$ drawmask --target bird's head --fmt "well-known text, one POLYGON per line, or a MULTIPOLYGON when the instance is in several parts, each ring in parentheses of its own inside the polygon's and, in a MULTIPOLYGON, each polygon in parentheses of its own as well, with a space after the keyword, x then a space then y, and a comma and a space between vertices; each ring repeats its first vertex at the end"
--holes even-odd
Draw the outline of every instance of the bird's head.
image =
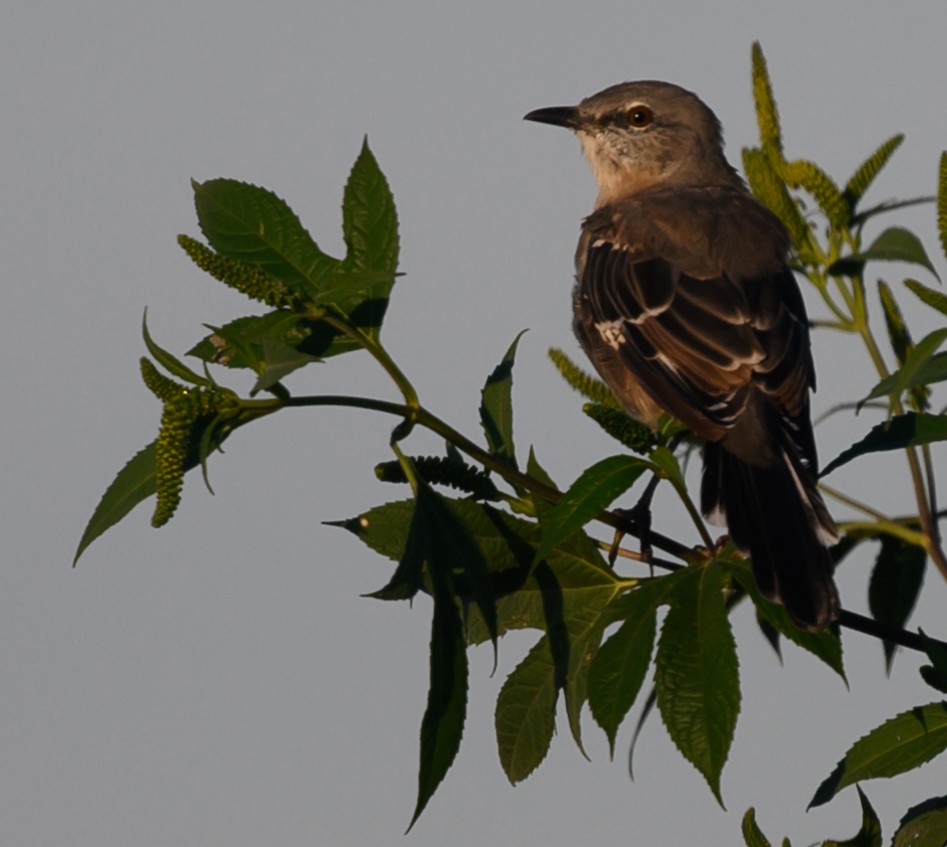
POLYGON ((720 124, 713 112, 693 93, 670 83, 655 81, 639 81, 615 85, 585 99, 576 106, 540 108, 527 114, 524 119, 570 128, 577 133, 599 188, 598 207, 656 185, 689 185, 732 184, 740 179, 725 158, 720 124))

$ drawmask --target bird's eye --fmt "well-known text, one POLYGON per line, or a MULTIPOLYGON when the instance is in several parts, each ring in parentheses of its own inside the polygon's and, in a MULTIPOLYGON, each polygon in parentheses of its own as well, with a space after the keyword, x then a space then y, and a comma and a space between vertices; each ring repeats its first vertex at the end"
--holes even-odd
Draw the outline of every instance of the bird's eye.
POLYGON ((643 128, 651 124, 654 118, 654 113, 649 107, 642 105, 637 105, 630 108, 627 113, 627 119, 630 126, 637 128, 643 128))

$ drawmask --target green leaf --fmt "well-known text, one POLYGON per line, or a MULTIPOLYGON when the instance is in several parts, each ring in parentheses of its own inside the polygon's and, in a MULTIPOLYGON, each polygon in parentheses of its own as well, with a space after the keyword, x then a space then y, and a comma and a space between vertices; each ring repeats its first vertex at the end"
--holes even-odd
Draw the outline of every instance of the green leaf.
POLYGON ((642 459, 626 456, 612 456, 598 462, 585 470, 565 493, 546 518, 543 539, 536 552, 536 561, 543 559, 555 546, 581 528, 605 509, 619 496, 629 489, 645 470, 651 467, 650 463, 642 459))
POLYGON ((258 186, 229 179, 215 179, 201 183, 193 182, 196 212, 201 229, 210 245, 222 256, 255 266, 270 276, 281 281, 297 294, 314 301, 325 277, 339 266, 339 261, 323 253, 288 205, 274 193, 258 186))
POLYGON ((862 455, 899 449, 947 440, 947 416, 922 413, 909 412, 890 419, 872 428, 866 436, 842 452, 822 469, 820 476, 825 476, 839 467, 862 455))
POLYGON ((324 322, 302 319, 297 313, 285 310, 277 310, 264 315, 239 318, 220 327, 210 327, 213 331, 187 353, 208 362, 213 362, 232 368, 250 368, 261 376, 272 368, 266 354, 274 355, 281 366, 287 358, 296 358, 282 351, 288 346, 297 352, 299 365, 318 359, 325 359, 340 354, 362 349, 360 344, 324 322))
POLYGON ((85 549, 97 538, 127 515, 134 507, 147 498, 155 494, 156 488, 155 455, 155 441, 139 452, 126 464, 106 490, 89 521, 81 538, 73 562, 74 566, 85 549))
POLYGON ((947 842, 947 795, 930 799, 909 809, 901 820, 892 842, 892 847, 943 847, 947 842))
POLYGON ((866 250, 839 259, 827 269, 830 275, 853 275, 860 274, 865 264, 871 260, 899 261, 921 265, 930 271, 935 277, 939 278, 921 242, 916 235, 904 228, 892 227, 882 232, 866 250))
POLYGON ((831 774, 819 787, 809 805, 809 809, 826 803, 847 786, 868 779, 895 776, 924 764, 947 748, 947 702, 942 701, 916 707, 888 720, 855 742, 831 774))
MULTIPOLYGON (((157 492, 156 448, 154 440, 134 456, 118 473, 103 495, 82 535, 73 561, 74 565, 87 547, 97 538, 122 519, 139 503, 157 492)), ((230 434, 249 420, 229 419, 221 427, 218 415, 201 416, 190 429, 183 469, 185 473, 200 465, 209 453, 219 448, 230 434), (212 435, 207 436, 207 429, 213 429, 212 435)))
POLYGON ((522 781, 534 771, 547 755, 555 727, 555 708, 558 690, 555 683, 555 666, 547 635, 543 636, 508 677, 498 696, 495 717, 499 754, 503 770, 512 784, 522 781))
MULTIPOLYGON (((899 365, 903 365, 914 346, 912 337, 899 307, 890 288, 883 280, 879 280, 878 285, 880 299, 891 344, 899 365)), ((923 411, 927 409, 930 392, 925 386, 916 386, 911 391, 910 401, 913 408, 917 411, 923 411)))
POLYGON ((755 809, 751 806, 745 814, 742 821, 742 833, 747 847, 771 847, 770 843, 765 837, 756 823, 755 816, 755 809))
POLYGON ((862 810, 862 824, 858 833, 850 839, 843 841, 828 840, 823 843, 823 847, 881 847, 882 837, 880 822, 877 815, 862 790, 857 788, 862 810))
POLYGON ((320 302, 327 302, 330 296, 332 304, 373 339, 378 337, 396 275, 399 255, 398 219, 393 197, 387 182, 370 149, 366 138, 345 187, 343 202, 343 235, 348 250, 344 264, 346 271, 369 272, 374 275, 374 281, 367 279, 361 284, 348 286, 337 294, 332 287, 320 296, 320 302))
POLYGON ((203 376, 197 374, 166 350, 158 345, 150 335, 147 325, 147 308, 143 314, 142 327, 142 334, 147 349, 154 359, 171 374, 194 385, 211 386, 210 380, 203 376))
POLYGON ((687 760, 691 762, 704 777, 721 806, 720 776, 730 749, 740 705, 738 665, 734 641, 724 602, 724 569, 712 563, 704 567, 687 570, 687 577, 678 582, 672 605, 665 618, 658 644, 655 679, 658 707, 672 740, 687 760))
POLYGON ((921 301, 935 309, 941 313, 947 316, 947 295, 929 287, 913 279, 905 279, 904 283, 921 301))
POLYGON ((499 457, 513 467, 517 467, 513 434, 512 375, 517 346, 525 330, 517 335, 501 361, 487 379, 481 394, 480 419, 491 454, 499 457))
MULTIPOLYGON (((422 587, 425 561, 429 558, 429 538, 428 515, 419 500, 388 505, 396 508, 380 512, 390 520, 393 513, 403 518, 403 507, 407 505, 411 506, 410 522, 398 564, 389 582, 382 588, 365 596, 383 600, 403 600, 413 598, 422 587)), ((389 522, 390 532, 386 533, 389 537, 401 534, 400 519, 393 524, 389 522)), ((362 526, 360 521, 350 528, 357 533, 362 526)), ((367 523, 369 518, 362 518, 367 523)))
POLYGON ((398 222, 394 199, 388 184, 365 138, 359 156, 354 164, 344 190, 343 205, 343 235, 347 247, 346 266, 357 269, 386 272, 391 282, 398 265, 399 247, 398 222))
MULTIPOLYGON (((868 599, 870 612, 877 621, 896 629, 903 628, 914 608, 923 583, 927 555, 924 549, 893 536, 881 535, 881 547, 870 578, 868 599)), ((897 645, 886 640, 883 644, 887 669, 889 673, 897 645)))
POLYGON ((419 791, 416 805, 408 830, 413 826, 454 761, 460 745, 465 721, 468 684, 468 668, 466 646, 460 614, 449 587, 450 560, 444 560, 434 543, 429 550, 434 597, 430 658, 430 684, 426 709, 422 721, 420 739, 419 791))
POLYGON ((588 699, 593 718, 605 732, 609 741, 610 755, 614 756, 615 741, 618 729, 638 695, 649 667, 656 633, 656 605, 653 593, 634 590, 627 596, 625 620, 616 632, 601 645, 591 665, 589 673, 588 699))
POLYGON ((922 666, 919 670, 922 677, 927 683, 942 693, 947 693, 947 645, 933 639, 928 638, 921 630, 920 633, 925 641, 924 649, 932 663, 931 665, 922 666))
POLYGON ((880 381, 858 405, 859 410, 866 402, 876 398, 887 396, 898 398, 903 392, 916 386, 924 386, 932 382, 947 380, 947 354, 935 353, 947 339, 947 327, 929 333, 909 352, 903 365, 896 371, 880 381))

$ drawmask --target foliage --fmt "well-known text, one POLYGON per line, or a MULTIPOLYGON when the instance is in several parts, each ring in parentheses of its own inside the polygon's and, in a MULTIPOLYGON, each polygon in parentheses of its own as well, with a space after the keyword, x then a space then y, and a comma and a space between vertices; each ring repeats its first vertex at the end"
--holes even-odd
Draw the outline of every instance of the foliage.
MULTIPOLYGON (((155 527, 168 521, 178 508, 186 472, 206 464, 233 430, 285 409, 333 405, 364 409, 395 417, 390 443, 394 458, 377 466, 379 480, 409 486, 411 493, 336 524, 394 563, 390 580, 370 596, 389 602, 431 597, 430 690, 421 724, 419 786, 412 825, 446 775, 461 745, 468 690, 467 650, 517 629, 535 629, 538 640, 502 685, 495 711, 499 759, 510 782, 522 781, 543 762, 552 740, 560 697, 572 737, 582 749, 581 717, 586 704, 614 750, 619 729, 636 702, 642 702, 638 731, 655 704, 673 742, 723 804, 720 782, 741 711, 739 661, 729 613, 740 602, 754 603, 763 633, 777 648, 783 638, 812 653, 844 678, 840 632, 846 627, 881 639, 889 666, 897 645, 925 651, 930 661, 921 674, 936 691, 947 692, 947 644, 904 630, 922 585, 928 561, 947 576, 937 523, 931 443, 947 439, 947 416, 931 408, 933 386, 947 378, 946 328, 914 340, 892 287, 879 280, 877 288, 888 356, 869 322, 867 267, 881 261, 908 262, 937 278, 935 267, 915 234, 895 225, 865 244, 866 224, 920 200, 862 206, 870 185, 904 140, 895 134, 868 156, 843 187, 811 160, 788 160, 765 58, 756 44, 751 61, 761 145, 742 151, 747 179, 756 196, 782 219, 793 240, 795 269, 808 280, 832 317, 818 325, 841 332, 863 347, 877 375, 853 390, 867 401, 884 399, 888 416, 871 426, 853 423, 860 436, 825 468, 823 475, 880 451, 901 451, 913 481, 911 513, 897 518, 825 485, 824 492, 847 506, 856 517, 840 523, 839 562, 864 542, 879 541, 867 618, 845 609, 838 625, 819 633, 803 632, 756 591, 748 561, 729 544, 717 545, 689 494, 677 451, 682 428, 668 418, 654 434, 624 415, 605 385, 557 350, 549 354, 566 381, 589 401, 583 408, 596 425, 638 455, 619 454, 597 461, 569 485, 558 485, 530 449, 525 459, 513 436, 512 376, 519 338, 515 338, 487 379, 480 398, 481 444, 465 436, 422 405, 415 387, 388 354, 380 332, 398 274, 398 223, 392 191, 365 141, 343 191, 342 226, 347 255, 340 259, 324 254, 285 201, 265 188, 222 178, 193 185, 198 223, 206 243, 182 234, 178 243, 199 268, 269 309, 216 326, 189 351, 204 364, 200 374, 160 347, 142 326, 149 357, 141 361, 142 380, 163 405, 158 436, 121 470, 96 507, 75 556, 141 502, 156 494, 155 527), (358 350, 368 352, 401 394, 399 403, 358 396, 292 396, 285 382, 299 368, 358 350), (640 514, 609 511, 610 504, 633 487, 662 482, 671 487, 703 543, 698 548, 650 529, 640 514), (587 527, 593 521, 647 541, 657 552, 644 567, 639 553, 596 538, 587 527), (445 439, 444 456, 409 456, 401 446, 417 426, 445 439), (218 384, 210 369, 250 369, 257 380, 248 398, 218 384), (799 191, 813 200, 819 214, 808 211, 799 191)), ((929 760, 947 748, 947 704, 937 700, 895 716, 853 744, 815 793, 813 804, 826 803, 851 783, 894 776, 929 760)), ((944 798, 931 798, 907 812, 893 843, 943 843, 947 829, 944 798)), ((905 279, 904 286, 940 319, 947 313, 947 295, 917 280, 905 279)), ((862 789, 862 830, 845 844, 880 845, 880 825, 862 789)), ((937 210, 940 237, 947 250, 947 153, 940 163, 937 210)), ((743 838, 750 847, 768 845, 751 809, 743 819, 743 838)))

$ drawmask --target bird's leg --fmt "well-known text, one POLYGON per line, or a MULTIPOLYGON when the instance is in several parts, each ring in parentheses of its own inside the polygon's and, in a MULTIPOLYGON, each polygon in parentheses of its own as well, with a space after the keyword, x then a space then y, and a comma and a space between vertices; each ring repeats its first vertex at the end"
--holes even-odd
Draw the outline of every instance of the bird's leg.
MULTIPOLYGON (((636 504, 630 509, 618 509, 614 510, 621 518, 633 524, 637 533, 640 544, 640 560, 649 563, 652 553, 650 542, 651 518, 651 505, 655 491, 660 480, 660 476, 654 475, 636 504)), ((621 542, 626 534, 623 529, 616 529, 614 539, 608 555, 609 564, 613 566, 618 554, 621 542)))
MULTIPOLYGON (((656 489, 661 477, 655 473, 650 480, 645 490, 633 508, 629 509, 615 509, 616 513, 634 525, 637 532, 640 545, 640 561, 649 562, 653 551, 650 544, 651 516, 651 505, 656 489)), ((622 540, 625 534, 623 530, 617 528, 608 558, 609 564, 613 566, 622 540)), ((682 439, 683 433, 678 433, 669 438, 666 445, 669 450, 674 451, 682 439)))

